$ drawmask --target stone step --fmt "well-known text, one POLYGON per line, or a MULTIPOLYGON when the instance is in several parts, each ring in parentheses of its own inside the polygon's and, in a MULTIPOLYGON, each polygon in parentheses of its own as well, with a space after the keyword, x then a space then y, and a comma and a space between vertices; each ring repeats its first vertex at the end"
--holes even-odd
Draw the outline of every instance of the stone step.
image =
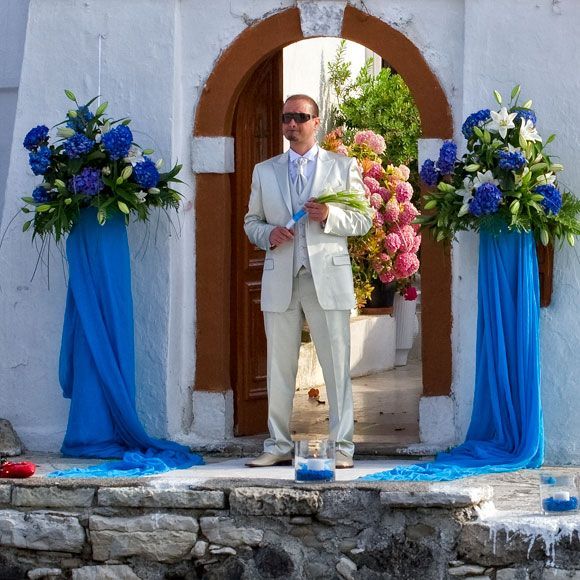
POLYGON ((580 514, 546 516, 539 514, 528 514, 492 511, 489 515, 483 514, 479 520, 463 525, 458 542, 458 557, 462 560, 476 563, 483 566, 519 565, 526 566, 533 562, 543 562, 546 566, 564 569, 580 569, 580 514))

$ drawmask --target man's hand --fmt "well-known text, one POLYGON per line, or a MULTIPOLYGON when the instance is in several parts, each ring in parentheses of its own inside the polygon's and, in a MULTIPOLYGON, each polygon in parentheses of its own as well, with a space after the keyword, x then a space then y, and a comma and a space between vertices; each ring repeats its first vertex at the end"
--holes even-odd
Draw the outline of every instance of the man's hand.
POLYGON ((270 232, 269 240, 271 248, 277 247, 282 245, 288 242, 293 240, 294 236, 293 232, 285 227, 277 226, 270 232))
POLYGON ((310 219, 316 222, 324 222, 328 218, 329 212, 328 205, 319 203, 313 200, 316 198, 310 198, 305 204, 304 206, 307 211, 309 219, 310 219))

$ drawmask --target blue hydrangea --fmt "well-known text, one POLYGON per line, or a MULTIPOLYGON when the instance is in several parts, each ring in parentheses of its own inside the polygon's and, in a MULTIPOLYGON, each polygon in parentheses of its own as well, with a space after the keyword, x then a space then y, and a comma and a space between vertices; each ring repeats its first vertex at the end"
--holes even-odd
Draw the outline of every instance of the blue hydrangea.
POLYGON ((77 132, 82 132, 85 130, 87 122, 94 118, 94 116, 87 106, 81 106, 76 110, 77 116, 74 118, 72 118, 67 121, 67 127, 74 129, 77 132))
POLYGON ((90 153, 96 143, 81 133, 76 133, 64 142, 64 150, 66 155, 70 158, 77 158, 84 154, 90 153))
POLYGON ((530 109, 522 109, 517 111, 517 114, 516 119, 520 119, 529 120, 531 121, 533 125, 536 125, 537 120, 536 115, 534 111, 530 109))
POLYGON ((131 131, 127 125, 120 125, 103 134, 102 141, 105 150, 108 152, 111 159, 116 160, 127 156, 133 140, 133 136, 131 131))
POLYGON ((25 148, 31 151, 37 147, 47 142, 48 138, 49 129, 44 125, 39 125, 29 131, 25 137, 23 144, 25 148))
POLYGON ((547 184, 534 187, 534 192, 544 196, 544 199, 540 202, 546 211, 555 215, 558 214, 562 206, 562 197, 560 192, 553 184, 547 184))
POLYGON ((502 199, 502 195, 498 187, 491 183, 485 183, 476 188, 473 198, 469 201, 469 211, 473 216, 489 215, 497 212, 500 203, 502 199))
POLYGON ((51 159, 51 152, 48 146, 42 146, 36 151, 30 152, 29 157, 29 163, 32 170, 35 175, 44 175, 48 169, 50 165, 51 159))
POLYGON ((453 173, 456 158, 457 154, 457 147, 454 142, 450 141, 445 141, 442 146, 439 153, 439 158, 437 162, 437 167, 442 175, 448 175, 453 173))
POLYGON ((502 150, 498 152, 499 162, 499 167, 504 170, 512 171, 516 171, 520 169, 525 165, 526 161, 525 157, 521 151, 515 151, 511 152, 502 150))
POLYGON ((484 109, 479 111, 468 116, 462 126, 462 132, 466 139, 470 139, 473 134, 473 128, 476 126, 481 127, 485 123, 491 118, 489 109, 484 109))
POLYGON ((159 173, 153 161, 149 157, 144 157, 144 161, 136 164, 133 169, 134 181, 144 189, 148 189, 157 186, 159 179, 159 173))
POLYGON ((51 194, 47 189, 42 186, 39 186, 34 189, 32 196, 36 203, 43 203, 49 201, 51 198, 51 194))
POLYGON ((101 178, 101 170, 89 167, 85 167, 81 172, 73 177, 69 182, 69 189, 76 194, 83 194, 88 196, 92 196, 96 195, 104 188, 104 184, 101 178))
POLYGON ((431 187, 436 185, 438 181, 438 172, 433 161, 428 158, 423 164, 419 174, 421 178, 425 184, 431 187))

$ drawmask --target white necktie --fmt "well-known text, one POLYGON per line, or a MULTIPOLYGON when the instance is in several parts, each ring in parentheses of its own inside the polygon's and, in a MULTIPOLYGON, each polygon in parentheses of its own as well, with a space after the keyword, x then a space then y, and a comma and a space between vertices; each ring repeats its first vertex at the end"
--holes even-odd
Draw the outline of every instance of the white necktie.
POLYGON ((299 197, 305 189, 307 183, 307 179, 305 173, 305 167, 309 160, 303 157, 300 157, 295 160, 297 170, 296 191, 299 197))

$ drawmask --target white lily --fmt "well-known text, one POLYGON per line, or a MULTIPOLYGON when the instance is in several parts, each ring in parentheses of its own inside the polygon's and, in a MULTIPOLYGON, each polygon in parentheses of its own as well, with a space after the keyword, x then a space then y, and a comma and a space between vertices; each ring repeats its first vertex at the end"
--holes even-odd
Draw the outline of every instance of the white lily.
POLYGON ((485 173, 477 172, 476 176, 473 181, 474 189, 485 183, 491 183, 496 186, 499 185, 499 181, 496 178, 495 179, 491 170, 487 170, 485 173))
POLYGON ((454 193, 463 197, 463 202, 458 214, 459 218, 468 212, 469 208, 469 203, 473 196, 474 186, 473 181, 470 177, 466 177, 463 181, 463 188, 457 189, 454 193))
POLYGON ((491 122, 486 125, 486 129, 490 131, 499 133, 502 138, 506 137, 508 129, 515 128, 514 120, 518 113, 508 113, 507 109, 506 107, 502 107, 499 112, 491 111, 490 114, 492 119, 491 122))
POLYGON ((135 193, 138 203, 144 203, 147 195, 147 192, 146 192, 142 190, 140 191, 135 193))
POLYGON ((125 162, 130 163, 133 167, 138 163, 143 161, 144 159, 142 151, 140 148, 132 144, 127 155, 124 159, 125 162))
POLYGON ((520 133, 521 137, 527 141, 542 141, 541 137, 538 133, 531 120, 527 119, 523 119, 520 128, 520 133))
POLYGON ((522 153, 522 151, 521 147, 515 147, 512 145, 508 143, 508 151, 509 153, 513 153, 517 152, 522 153))
POLYGON ((556 180, 556 176, 551 172, 544 174, 537 177, 537 182, 538 184, 543 185, 554 184, 556 180))

